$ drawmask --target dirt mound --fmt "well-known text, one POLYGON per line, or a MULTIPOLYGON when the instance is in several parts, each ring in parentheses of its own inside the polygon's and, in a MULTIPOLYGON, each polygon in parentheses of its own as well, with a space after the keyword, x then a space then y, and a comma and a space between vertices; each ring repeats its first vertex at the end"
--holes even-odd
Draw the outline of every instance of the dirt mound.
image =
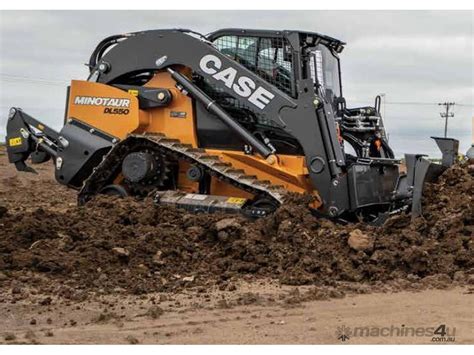
POLYGON ((5 208, 0 210, 0 287, 21 294, 19 283, 24 282, 36 288, 37 292, 58 294, 67 298, 82 298, 90 291, 105 293, 130 293, 139 294, 156 291, 175 291, 191 287, 204 290, 211 286, 232 290, 234 281, 243 278, 271 277, 291 285, 333 285, 337 282, 354 281, 369 283, 391 280, 408 280, 413 283, 423 278, 425 283, 440 284, 453 280, 468 282, 474 272, 472 199, 474 186, 472 177, 464 167, 456 166, 445 173, 438 183, 427 187, 424 205, 424 217, 411 222, 409 216, 401 215, 390 218, 382 228, 359 225, 342 226, 314 216, 295 199, 279 209, 274 215, 255 221, 248 220, 240 216, 219 214, 209 215, 194 215, 172 208, 154 206, 151 200, 117 199, 100 196, 83 207, 70 207, 62 212, 39 208, 31 212, 11 213, 5 208))

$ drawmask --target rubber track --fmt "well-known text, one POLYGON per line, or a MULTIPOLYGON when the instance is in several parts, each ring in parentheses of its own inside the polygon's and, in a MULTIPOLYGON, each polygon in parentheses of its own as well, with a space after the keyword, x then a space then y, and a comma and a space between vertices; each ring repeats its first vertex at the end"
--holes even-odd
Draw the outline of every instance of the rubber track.
POLYGON ((159 148, 161 152, 172 156, 178 159, 183 159, 202 168, 207 173, 238 188, 248 192, 256 196, 269 198, 279 204, 282 204, 287 193, 283 186, 272 185, 270 181, 264 180, 259 180, 256 176, 246 175, 244 171, 239 169, 235 169, 230 163, 223 162, 216 156, 208 154, 204 149, 198 148, 194 148, 188 144, 182 144, 179 140, 167 137, 163 134, 157 133, 155 134, 131 135, 114 146, 104 157, 102 161, 98 166, 94 168, 92 173, 84 182, 78 196, 79 204, 83 204, 99 191, 105 186, 111 183, 111 180, 120 172, 122 159, 132 150, 135 145, 140 146, 148 145, 151 148, 159 148))

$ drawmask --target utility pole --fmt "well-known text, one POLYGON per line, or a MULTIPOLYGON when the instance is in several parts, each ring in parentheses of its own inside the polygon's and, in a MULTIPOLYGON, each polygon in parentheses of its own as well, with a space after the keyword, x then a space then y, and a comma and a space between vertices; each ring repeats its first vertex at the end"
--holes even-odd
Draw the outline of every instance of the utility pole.
MULTIPOLYGON (((381 100, 383 100, 382 119, 383 117, 384 122, 386 122, 386 93, 381 93, 377 95, 380 96, 381 100)), ((386 135, 387 142, 389 142, 389 135, 387 132, 386 135)))
POLYGON ((445 112, 441 112, 440 115, 443 118, 445 118, 445 122, 444 135, 445 139, 447 136, 447 130, 448 122, 448 118, 453 117, 454 117, 454 113, 453 112, 449 112, 451 107, 455 105, 455 103, 453 102, 445 102, 443 103, 438 103, 439 106, 445 106, 445 112))
POLYGON ((385 121, 386 115, 386 93, 380 93, 379 95, 383 100, 383 116, 382 116, 385 121))

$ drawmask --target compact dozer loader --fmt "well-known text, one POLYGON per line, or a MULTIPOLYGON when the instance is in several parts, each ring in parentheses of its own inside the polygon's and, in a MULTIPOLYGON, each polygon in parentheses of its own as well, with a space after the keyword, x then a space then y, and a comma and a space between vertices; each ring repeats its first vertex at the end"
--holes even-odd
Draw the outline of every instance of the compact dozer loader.
POLYGON ((10 109, 7 127, 7 147, 9 159, 19 171, 35 171, 25 163, 30 156, 33 163, 41 163, 53 159, 57 181, 79 191, 78 201, 83 204, 96 194, 127 196, 154 196, 156 203, 169 204, 193 211, 217 211, 238 212, 257 217, 272 213, 286 198, 290 192, 313 195, 312 206, 317 213, 334 218, 364 217, 370 221, 403 210, 411 210, 415 216, 421 214, 421 195, 424 182, 433 180, 455 161, 459 142, 446 138, 434 138, 443 153, 442 164, 433 164, 421 154, 405 155, 406 173, 399 173, 400 163, 389 146, 380 110, 380 97, 375 98, 374 106, 347 108, 342 92, 339 56, 346 43, 314 32, 235 29, 222 29, 205 36, 187 29, 146 31, 108 37, 98 44, 89 61, 90 75, 86 81, 73 80, 68 88, 64 127, 58 132, 17 108, 10 109))

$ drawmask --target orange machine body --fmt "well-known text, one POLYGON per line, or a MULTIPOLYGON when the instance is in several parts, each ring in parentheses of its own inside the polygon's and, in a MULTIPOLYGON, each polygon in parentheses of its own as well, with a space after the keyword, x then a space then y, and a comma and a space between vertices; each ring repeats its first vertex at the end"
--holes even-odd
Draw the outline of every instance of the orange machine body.
MULTIPOLYGON (((168 137, 178 139, 183 143, 199 148, 195 112, 192 99, 180 92, 175 86, 175 82, 167 72, 159 72, 144 86, 148 87, 168 89, 172 94, 172 99, 168 106, 143 110, 139 108, 139 102, 133 90, 126 91, 115 87, 99 83, 75 80, 71 82, 68 104, 67 118, 81 121, 120 140, 132 133, 138 134, 149 133, 163 133, 168 137), (185 112, 184 117, 175 118, 169 113, 173 111, 185 112)), ((271 164, 261 157, 257 155, 246 154, 242 151, 215 149, 205 149, 208 153, 218 156, 222 161, 232 164, 234 168, 244 170, 246 174, 256 176, 261 180, 267 180, 276 185, 284 186, 287 191, 312 194, 316 199, 314 207, 320 207, 319 196, 311 184, 304 156, 286 155, 278 155, 275 163, 271 164)), ((225 196, 232 196, 250 198, 249 194, 219 180, 212 178, 210 194, 225 196)), ((186 174, 189 164, 183 161, 179 163, 178 189, 188 192, 197 192, 198 184, 187 179, 186 174)))

